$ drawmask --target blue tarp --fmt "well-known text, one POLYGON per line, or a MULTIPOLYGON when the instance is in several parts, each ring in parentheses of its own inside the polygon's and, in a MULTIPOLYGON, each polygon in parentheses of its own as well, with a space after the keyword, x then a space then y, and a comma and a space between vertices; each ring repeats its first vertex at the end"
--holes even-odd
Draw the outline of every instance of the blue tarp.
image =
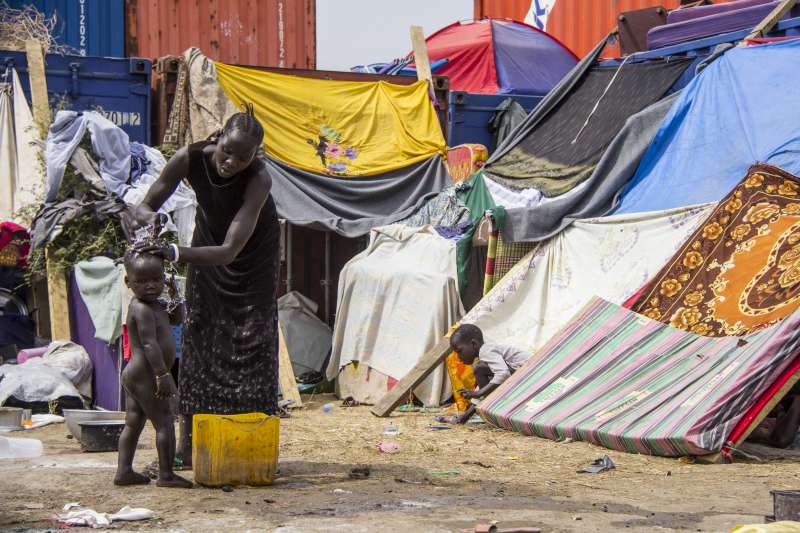
POLYGON ((725 196, 746 174, 749 167, 758 162, 770 163, 797 175, 800 171, 800 51, 800 41, 786 41, 732 49, 713 62, 689 83, 669 112, 644 157, 634 177, 625 189, 616 213, 645 212, 716 201, 725 196))

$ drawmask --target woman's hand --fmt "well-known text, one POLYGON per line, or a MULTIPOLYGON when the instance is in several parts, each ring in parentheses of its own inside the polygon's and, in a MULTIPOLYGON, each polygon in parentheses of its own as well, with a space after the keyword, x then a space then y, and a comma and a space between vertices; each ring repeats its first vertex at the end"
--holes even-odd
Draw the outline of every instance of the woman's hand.
POLYGON ((155 255, 169 261, 175 261, 175 251, 172 245, 166 243, 158 244, 147 244, 143 243, 135 245, 135 251, 138 253, 155 255))

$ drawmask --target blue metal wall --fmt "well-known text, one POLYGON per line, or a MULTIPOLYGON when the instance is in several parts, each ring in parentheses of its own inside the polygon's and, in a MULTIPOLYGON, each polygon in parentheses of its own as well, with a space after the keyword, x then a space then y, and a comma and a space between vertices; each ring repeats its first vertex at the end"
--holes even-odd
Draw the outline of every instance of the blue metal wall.
POLYGON ((74 53, 83 56, 125 57, 125 0, 8 0, 9 7, 18 9, 27 5, 32 5, 49 17, 55 14, 58 20, 52 33, 57 43, 74 47, 74 53))
POLYGON ((498 95, 468 93, 460 91, 451 91, 448 95, 448 106, 447 143, 450 147, 468 143, 475 143, 484 145, 491 151, 493 136, 489 129, 489 123, 496 109, 502 101, 509 97, 514 99, 529 113, 542 100, 543 96, 539 96, 504 94, 498 95))
MULTIPOLYGON (((45 59, 46 82, 51 108, 56 108, 63 102, 63 108, 76 111, 99 110, 110 120, 127 132, 131 140, 150 144, 151 107, 151 76, 152 66, 149 60, 137 58, 111 58, 68 56, 48 54, 45 59)), ((22 52, 0 51, 0 76, 9 65, 17 70, 27 98, 30 104, 30 91, 26 55, 22 52)))

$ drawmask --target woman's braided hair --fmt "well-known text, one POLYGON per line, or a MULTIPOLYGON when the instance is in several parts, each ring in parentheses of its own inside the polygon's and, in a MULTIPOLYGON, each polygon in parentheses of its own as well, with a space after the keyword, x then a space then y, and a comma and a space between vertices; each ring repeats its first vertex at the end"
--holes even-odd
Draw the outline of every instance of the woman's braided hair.
POLYGON ((235 131, 250 137, 259 148, 257 155, 261 155, 263 151, 263 146, 264 130, 261 124, 256 118, 254 112, 254 107, 252 103, 244 103, 245 111, 233 114, 226 122, 223 128, 213 133, 208 139, 215 142, 223 135, 235 131))

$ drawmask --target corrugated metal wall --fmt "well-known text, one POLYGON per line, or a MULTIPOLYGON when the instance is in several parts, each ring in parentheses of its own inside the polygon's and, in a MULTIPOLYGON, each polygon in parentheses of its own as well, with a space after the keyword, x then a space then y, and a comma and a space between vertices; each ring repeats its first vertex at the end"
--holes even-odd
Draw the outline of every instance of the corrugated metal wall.
POLYGON ((125 22, 125 7, 124 0, 6 0, 10 8, 20 9, 28 4, 33 6, 47 17, 56 16, 56 24, 52 32, 57 43, 72 47, 75 53, 82 56, 94 56, 123 57, 125 52, 124 26, 125 22))
POLYGON ((178 55, 191 46, 199 47, 209 58, 226 63, 293 68, 315 68, 315 0, 127 0, 127 14, 126 51, 129 56, 155 58, 166 55, 178 55))
MULTIPOLYGON (((680 0, 557 0, 547 22, 547 31, 567 46, 580 58, 587 54, 600 40, 617 26, 617 17, 623 12, 658 6, 662 6, 668 10, 677 8, 680 4, 680 0)), ((475 18, 493 17, 523 20, 527 13, 531 4, 531 0, 475 0, 475 18)), ((619 56, 619 49, 617 45, 606 48, 603 55, 607 57, 619 56)), ((715 0, 715 3, 725 3, 732 0, 715 0)))

